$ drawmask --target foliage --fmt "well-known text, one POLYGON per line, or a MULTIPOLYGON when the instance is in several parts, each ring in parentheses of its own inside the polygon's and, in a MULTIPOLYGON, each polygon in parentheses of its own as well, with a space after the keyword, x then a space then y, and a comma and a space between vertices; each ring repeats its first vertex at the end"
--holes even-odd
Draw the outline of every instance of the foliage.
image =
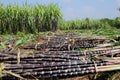
POLYGON ((38 33, 42 31, 55 31, 56 29, 65 30, 69 30, 92 29, 98 29, 102 28, 103 29, 115 28, 120 28, 120 17, 118 17, 114 19, 102 18, 104 19, 91 19, 87 18, 85 19, 67 20, 63 20, 62 14, 60 9, 56 4, 42 5, 30 6, 26 4, 26 5, 21 6, 15 5, 10 5, 6 6, 0 5, 0 34, 7 33, 13 33, 15 34, 19 32, 30 33, 38 33))
POLYGON ((72 30, 75 29, 73 30, 78 29, 76 30, 81 29, 93 29, 106 28, 110 26, 108 23, 105 23, 100 20, 94 20, 87 18, 82 20, 79 19, 66 21, 63 20, 63 21, 59 23, 59 29, 64 30, 72 30))
POLYGON ((6 47, 4 42, 0 42, 0 49, 2 49, 6 47))
POLYGON ((6 6, 0 5, 0 31, 1 35, 3 33, 14 33, 16 34, 17 32, 34 33, 42 31, 56 30, 57 28, 58 21, 62 18, 62 16, 61 12, 59 8, 56 4, 48 4, 50 5, 45 6, 47 5, 38 5, 31 7, 28 5, 24 5, 21 7, 17 5, 10 5, 6 6))
POLYGON ((23 33, 19 32, 18 34, 17 32, 17 37, 16 46, 21 46, 30 42, 34 41, 35 40, 35 36, 32 34, 26 34, 26 35, 23 33))

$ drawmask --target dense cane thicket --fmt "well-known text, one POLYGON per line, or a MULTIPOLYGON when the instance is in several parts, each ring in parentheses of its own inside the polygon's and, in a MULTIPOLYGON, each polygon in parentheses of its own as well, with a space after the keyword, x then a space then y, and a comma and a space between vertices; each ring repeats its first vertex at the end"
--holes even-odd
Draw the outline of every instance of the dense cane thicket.
POLYGON ((46 31, 51 30, 55 31, 57 28, 58 21, 62 18, 62 15, 59 7, 55 4, 51 4, 47 5, 40 5, 32 6, 32 7, 28 5, 25 5, 21 7, 22 6, 14 5, 10 5, 6 6, 0 5, 0 33, 15 33, 19 32, 32 33, 43 31, 46 31))
POLYGON ((27 4, 22 6, 15 5, 11 5, 3 6, 5 5, 0 5, 0 34, 7 33, 12 33, 16 34, 18 32, 30 33, 34 33, 44 31, 54 31, 58 29, 63 30, 67 30, 90 29, 103 29, 116 28, 120 28, 120 17, 118 17, 114 19, 102 18, 104 19, 90 19, 88 18, 84 19, 68 20, 64 20, 62 14, 62 13, 58 5, 54 4, 45 5, 41 5, 31 6, 27 4))
POLYGON ((76 30, 81 29, 100 29, 101 27, 101 29, 116 28, 120 28, 120 17, 116 17, 115 19, 110 19, 106 18, 100 19, 90 19, 88 18, 84 19, 80 20, 82 19, 70 20, 64 20, 59 23, 59 29, 64 30, 73 30, 74 28, 74 30, 78 29, 76 30))

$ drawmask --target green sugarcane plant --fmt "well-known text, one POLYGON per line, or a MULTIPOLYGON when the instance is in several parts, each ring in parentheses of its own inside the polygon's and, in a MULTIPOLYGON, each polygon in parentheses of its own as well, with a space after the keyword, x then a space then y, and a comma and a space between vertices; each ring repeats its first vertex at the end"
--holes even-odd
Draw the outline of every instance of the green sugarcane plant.
POLYGON ((18 32, 30 33, 34 33, 42 31, 49 31, 53 30, 54 31, 56 30, 58 26, 58 22, 62 19, 62 14, 59 7, 55 4, 43 5, 39 5, 39 4, 35 6, 30 7, 30 6, 26 4, 26 5, 21 6, 15 5, 10 5, 6 6, 0 5, 0 32, 1 34, 6 33, 12 33, 16 34, 18 32))

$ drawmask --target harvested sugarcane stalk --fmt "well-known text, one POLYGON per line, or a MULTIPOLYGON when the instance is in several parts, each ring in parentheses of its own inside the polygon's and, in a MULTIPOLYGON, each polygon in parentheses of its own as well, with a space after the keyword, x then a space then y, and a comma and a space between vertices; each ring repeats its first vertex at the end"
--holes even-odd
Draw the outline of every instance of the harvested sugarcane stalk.
MULTIPOLYGON (((61 70, 74 69, 78 68, 82 70, 88 69, 92 68, 95 69, 95 65, 93 62, 92 64, 88 64, 84 65, 85 64, 77 65, 70 65, 64 66, 66 65, 60 66, 51 66, 53 67, 50 66, 46 67, 48 66, 44 67, 46 66, 43 67, 42 65, 40 66, 36 66, 39 64, 35 64, 37 65, 35 66, 28 64, 30 65, 24 65, 25 67, 15 66, 17 67, 13 66, 15 67, 11 66, 10 68, 10 66, 5 68, 4 70, 11 70, 13 72, 19 73, 32 72, 36 72, 34 71, 38 72, 36 71, 40 72, 45 71, 50 71, 61 70), (32 66, 30 67, 26 67, 27 66, 32 66)), ((96 63, 97 67, 98 70, 100 66, 107 67, 108 65, 108 67, 119 64, 120 62, 119 63, 115 63, 114 64, 112 63, 108 63, 110 62, 106 63, 108 62, 102 64, 100 63, 96 63)))
POLYGON ((90 48, 95 47, 99 44, 101 44, 105 43, 106 39, 102 39, 92 38, 77 38, 75 37, 74 39, 74 35, 72 38, 67 36, 61 35, 58 35, 49 37, 48 38, 47 40, 49 41, 44 41, 46 42, 42 44, 38 44, 36 48, 36 44, 32 44, 34 45, 24 47, 24 49, 31 49, 44 50, 48 48, 50 48, 51 52, 52 50, 52 48, 56 48, 56 50, 69 50, 67 46, 65 48, 66 43, 67 45, 71 45, 75 47, 77 47, 75 46, 82 48, 90 48), (63 47, 64 45, 65 49, 64 48, 62 49, 59 48, 63 47))
POLYGON ((17 70, 21 69, 19 70, 27 69, 25 70, 29 69, 33 70, 31 69, 36 70, 40 70, 38 69, 43 70, 49 70, 60 69, 64 69, 65 67, 65 69, 69 68, 73 68, 78 67, 79 68, 94 67, 95 65, 96 64, 98 66, 105 66, 119 64, 120 62, 120 61, 115 62, 111 61, 102 61, 104 62, 100 61, 102 62, 95 62, 95 64, 93 62, 91 63, 86 63, 88 64, 84 63, 77 63, 73 64, 70 62, 65 62, 68 64, 63 63, 59 64, 61 63, 57 64, 59 63, 48 63, 44 64, 40 63, 42 64, 37 64, 37 63, 33 65, 31 64, 22 64, 18 65, 14 64, 10 65, 11 64, 6 65, 4 69, 7 70, 14 70, 17 69, 15 70, 19 69, 17 70))
MULTIPOLYGON (((110 56, 117 54, 119 54, 120 50, 119 48, 113 48, 115 49, 101 50, 87 51, 86 52, 82 51, 59 51, 53 52, 55 51, 46 52, 34 53, 36 54, 25 56, 21 56, 20 58, 22 59, 20 60, 24 59, 28 60, 27 59, 29 60, 31 57, 31 59, 36 58, 37 59, 41 58, 42 61, 42 58, 47 58, 49 60, 50 59, 51 60, 55 60, 51 58, 54 58, 59 60, 63 59, 64 61, 67 60, 71 60, 69 59, 74 60, 80 60, 84 58, 83 56, 87 55, 85 56, 88 57, 86 56, 99 55, 112 55, 110 56)), ((8 55, 8 56, 4 54, 0 54, 1 56, 0 61, 3 62, 1 61, 13 60, 17 60, 17 55, 12 56, 14 55, 8 55)))
MULTIPOLYGON (((48 77, 53 77, 54 75, 59 76, 66 76, 62 74, 70 75, 69 74, 72 73, 71 75, 74 75, 74 73, 78 73, 75 75, 80 74, 91 73, 95 72, 101 72, 106 71, 119 69, 120 65, 109 65, 107 66, 97 66, 97 71, 96 70, 94 66, 92 67, 80 68, 80 66, 71 68, 63 69, 58 69, 51 71, 52 70, 46 71, 41 71, 37 70, 40 72, 34 71, 33 71, 26 73, 20 74, 25 76, 26 75, 32 75, 36 76, 36 74, 42 77, 46 76, 47 75, 51 75, 48 77), (111 68, 111 66, 112 66, 112 67, 111 68), (113 69, 113 67, 114 67, 114 68, 113 69), (104 68, 104 69, 103 70, 103 68, 104 68)), ((28 71, 29 71, 29 70, 28 69, 28 71)), ((22 71, 21 70, 21 72, 22 72, 22 71)))
MULTIPOLYGON (((3 72, 8 71, 8 72, 11 71, 11 72, 19 75, 24 78, 29 78, 33 79, 32 75, 38 78, 42 78, 47 77, 47 78, 52 77, 60 77, 67 76, 80 75, 92 73, 109 71, 114 70, 120 70, 120 58, 115 56, 116 54, 120 54, 120 47, 116 48, 113 48, 115 47, 97 49, 93 50, 94 47, 105 47, 106 45, 106 44, 110 46, 114 44, 115 43, 111 44, 109 41, 109 39, 89 38, 83 38, 79 35, 68 34, 64 35, 62 34, 60 35, 49 36, 42 39, 43 41, 40 43, 35 42, 36 44, 29 45, 25 47, 22 47, 27 51, 29 51, 29 49, 32 49, 38 52, 34 52, 31 54, 27 53, 23 51, 19 51, 20 53, 18 56, 18 51, 14 52, 11 52, 9 51, 5 53, 3 52, 0 53, 0 61, 1 63, 5 63, 4 67, 3 72), (82 51, 80 51, 76 48, 93 48, 86 50, 82 49, 82 51)), ((4 73, 3 73, 2 77, 8 77, 9 75, 10 74, 4 73)))
MULTIPOLYGON (((70 65, 74 62, 69 63, 71 62, 68 62, 68 63, 68 67, 64 65, 67 63, 66 61, 66 63, 64 62, 63 61, 63 66, 60 67, 62 68, 59 67, 61 63, 59 63, 58 67, 55 67, 56 70, 54 70, 53 66, 54 67, 56 65, 52 66, 53 64, 54 63, 48 64, 49 63, 45 64, 44 65, 44 66, 39 64, 35 65, 36 64, 32 65, 34 64, 24 64, 24 67, 22 63, 21 65, 13 64, 11 66, 11 70, 9 67, 8 69, 12 71, 13 69, 13 72, 19 73, 21 70, 22 75, 21 73, 21 75, 24 76, 30 76, 31 74, 35 76, 40 75, 38 76, 44 77, 47 75, 45 74, 52 76, 56 76, 54 75, 59 76, 63 76, 71 74, 69 73, 73 73, 72 75, 74 75, 74 73, 75 73, 80 74, 84 74, 84 72, 87 73, 95 72, 96 70, 95 69, 95 65, 92 61, 92 65, 90 66, 91 65, 87 63, 83 63, 82 65, 78 64, 76 64, 76 61, 72 68, 70 65), (45 71, 44 72, 44 68, 48 67, 45 65, 51 66, 49 67, 50 71, 49 69, 49 71, 45 71), (36 68, 40 68, 41 65, 42 68, 40 70, 41 70, 43 69, 43 71, 39 71, 39 70, 39 69, 36 68), (22 72, 26 71, 25 72, 27 71, 29 74, 25 73, 22 73, 22 72), (52 69, 50 69, 50 68, 53 68, 53 72, 52 70, 51 72, 52 69), (87 65, 85 69, 85 64, 87 65), (83 67, 82 69, 80 68, 83 67), (64 69, 65 67, 65 71, 64 69), (17 70, 18 68, 18 72, 17 70), (29 72, 30 71, 32 72, 29 72), (85 72, 86 71, 88 72, 85 72), (80 73, 81 72, 83 73, 80 73)), ((99 65, 97 65, 97 69, 99 69, 97 71, 101 70, 99 71, 102 71, 106 69, 102 69, 100 68, 105 68, 104 67, 106 65, 112 65, 113 63, 112 61, 111 63, 109 62, 105 64, 105 65, 103 64, 105 63, 101 64, 100 62, 100 66, 103 65, 103 67, 99 67, 99 65)), ((111 69, 112 68, 108 69, 107 70, 107 71, 111 69)), ((96 64, 98 63, 96 62, 95 62, 96 64)), ((8 67, 10 66, 9 64, 8 67)), ((112 70, 114 70, 113 68, 112 70)))

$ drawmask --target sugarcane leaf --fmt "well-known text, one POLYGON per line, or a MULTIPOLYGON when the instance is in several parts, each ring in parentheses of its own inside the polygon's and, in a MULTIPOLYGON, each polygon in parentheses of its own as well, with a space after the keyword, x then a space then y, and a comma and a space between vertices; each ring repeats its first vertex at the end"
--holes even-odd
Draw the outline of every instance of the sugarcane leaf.
POLYGON ((0 42, 0 49, 3 48, 5 48, 6 47, 4 42, 0 42))
POLYGON ((16 42, 16 46, 19 46, 23 44, 23 40, 17 40, 16 42))

